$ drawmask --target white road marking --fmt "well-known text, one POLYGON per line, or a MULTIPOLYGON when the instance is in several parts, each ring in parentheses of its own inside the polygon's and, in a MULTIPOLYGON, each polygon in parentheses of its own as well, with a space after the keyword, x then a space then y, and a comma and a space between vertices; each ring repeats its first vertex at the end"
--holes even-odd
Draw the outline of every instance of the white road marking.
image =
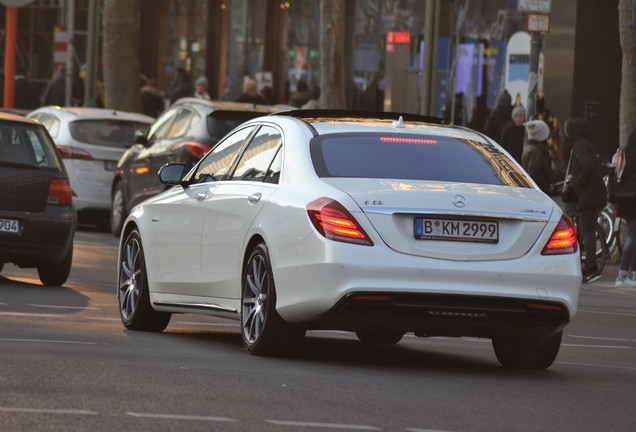
POLYGON ((586 313, 597 314, 612 315, 619 316, 636 317, 636 314, 632 313, 613 312, 601 311, 596 311, 583 309, 579 309, 578 308, 577 313, 586 313))
POLYGON ((288 421, 265 420, 265 422, 277 425, 286 426, 312 427, 319 428, 339 429, 356 430, 382 430, 375 427, 363 425, 345 424, 320 423, 312 422, 288 421))
POLYGON ((573 335, 569 334, 565 336, 576 338, 587 339, 605 340, 610 341, 616 341, 627 342, 631 341, 629 339, 619 338, 615 338, 599 337, 591 336, 573 335))
POLYGON ((20 342, 43 343, 52 343, 67 344, 90 345, 99 345, 95 342, 77 341, 53 340, 31 339, 4 338, 0 338, 0 341, 11 342, 20 342))
POLYGON ((6 316, 27 317, 36 317, 40 318, 44 317, 53 318, 60 318, 64 317, 62 315, 54 314, 45 314, 33 313, 11 312, 0 312, 0 316, 6 316))
POLYGON ((24 413, 47 414, 60 414, 83 415, 97 415, 98 413, 93 411, 85 410, 75 410, 53 409, 41 409, 31 408, 9 407, 0 407, 0 412, 15 412, 24 413))
POLYGON ((590 345, 568 344, 563 344, 562 342, 561 346, 573 347, 586 348, 595 348, 616 349, 634 349, 633 347, 617 345, 590 345))
POLYGON ((29 306, 41 308, 60 309, 84 310, 97 310, 100 308, 92 307, 80 307, 72 306, 52 305, 30 304, 29 305, 29 306))
POLYGON ((449 432, 451 431, 447 431, 428 429, 409 428, 406 428, 407 431, 412 432, 449 432))
POLYGON ((126 414, 133 417, 146 418, 168 419, 185 420, 209 421, 214 422, 238 422, 238 420, 225 417, 201 416, 180 415, 162 414, 145 413, 127 412, 126 414))
POLYGON ((593 364, 582 363, 572 362, 564 362, 559 361, 554 363, 556 364, 569 365, 580 366, 591 367, 606 368, 611 369, 628 370, 632 371, 636 370, 636 367, 620 366, 611 365, 593 364))

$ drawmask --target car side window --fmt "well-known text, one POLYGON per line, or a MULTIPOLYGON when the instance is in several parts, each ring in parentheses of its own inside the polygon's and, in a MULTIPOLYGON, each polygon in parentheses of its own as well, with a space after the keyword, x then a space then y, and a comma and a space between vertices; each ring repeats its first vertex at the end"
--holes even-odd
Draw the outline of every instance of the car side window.
POLYGON ((253 130, 253 126, 243 128, 229 135, 208 153, 202 160, 197 167, 195 172, 191 179, 191 183, 201 183, 221 180, 225 176, 232 165, 233 160, 243 144, 253 130))
POLYGON ((193 111, 184 108, 176 115, 173 122, 168 135, 169 138, 173 138, 180 137, 186 134, 189 129, 190 124, 195 121, 197 117, 193 111))
POLYGON ((281 145, 282 139, 280 132, 275 128, 268 126, 263 126, 255 135, 242 155, 232 176, 231 180, 242 180, 263 181, 264 178, 278 149, 281 145))
POLYGON ((152 141, 156 139, 162 139, 166 137, 175 117, 178 114, 179 108, 170 109, 164 113, 154 122, 147 135, 148 141, 152 141))
POLYGON ((279 148, 274 159, 271 164, 263 180, 264 182, 277 184, 279 183, 282 165, 282 155, 283 153, 281 148, 279 148))
POLYGON ((48 131, 52 138, 57 138, 60 128, 60 120, 56 117, 52 115, 44 113, 37 113, 31 117, 39 121, 48 131))

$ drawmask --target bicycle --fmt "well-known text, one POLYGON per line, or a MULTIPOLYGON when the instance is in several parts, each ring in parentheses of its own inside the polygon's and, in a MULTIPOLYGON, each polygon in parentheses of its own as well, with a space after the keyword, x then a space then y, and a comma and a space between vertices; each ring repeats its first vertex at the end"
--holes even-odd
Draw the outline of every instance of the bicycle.
MULTIPOLYGON (((599 275, 602 272, 609 257, 609 250, 607 241, 610 236, 614 236, 614 219, 604 207, 600 212, 595 225, 595 232, 596 244, 595 251, 596 263, 599 275)), ((577 241, 579 245, 582 266, 584 266, 586 258, 585 246, 581 234, 579 219, 579 211, 573 208, 568 208, 569 212, 565 211, 573 220, 576 231, 577 241)), ((557 182, 555 185, 556 190, 559 191, 563 189, 563 182, 557 182)), ((619 241, 618 234, 611 241, 619 241)))
MULTIPOLYGON (((609 256, 609 252, 606 241, 607 236, 601 225, 597 220, 595 224, 595 236, 596 242, 595 251, 596 263, 598 270, 598 274, 602 273, 609 256)), ((577 240, 580 248, 581 262, 582 266, 585 264, 587 251, 585 249, 585 245, 581 236, 581 231, 579 228, 579 213, 577 210, 571 217, 573 219, 576 231, 577 240)))

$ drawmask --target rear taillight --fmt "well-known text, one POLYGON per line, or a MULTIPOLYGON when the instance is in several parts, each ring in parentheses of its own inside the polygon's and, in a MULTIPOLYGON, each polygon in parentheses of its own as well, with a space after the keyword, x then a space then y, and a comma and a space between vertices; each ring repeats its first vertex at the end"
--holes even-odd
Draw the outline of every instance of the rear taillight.
POLYGON ((89 160, 93 160, 93 156, 85 150, 69 146, 58 145, 57 148, 60 154, 63 159, 68 159, 89 160))
POLYGON ((50 183, 47 198, 47 204, 51 205, 68 206, 72 205, 72 192, 70 184, 67 179, 53 179, 50 183))
POLYGON ((562 217, 543 250, 542 255, 570 254, 577 252, 578 248, 576 233, 576 229, 572 220, 567 215, 563 214, 562 217))
POLYGON ((195 142, 187 142, 185 145, 188 150, 196 159, 200 159, 210 150, 211 146, 210 144, 195 142))
POLYGON ((320 234, 328 239, 336 241, 364 245, 373 246, 373 243, 364 230, 359 225, 353 216, 338 202, 328 198, 323 197, 316 200, 307 205, 307 211, 311 221, 320 234))

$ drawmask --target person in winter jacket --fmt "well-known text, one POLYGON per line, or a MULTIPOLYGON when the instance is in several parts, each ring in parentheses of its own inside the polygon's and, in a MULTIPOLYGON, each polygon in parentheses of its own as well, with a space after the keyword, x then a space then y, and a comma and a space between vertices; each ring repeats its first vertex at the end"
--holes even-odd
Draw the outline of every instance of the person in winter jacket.
POLYGON ((495 141, 501 138, 501 132, 505 124, 510 120, 513 108, 512 103, 512 99, 507 90, 503 90, 498 96, 495 108, 491 112, 486 120, 483 133, 495 141))
POLYGON ((616 287, 632 287, 636 286, 636 129, 630 133, 627 144, 622 150, 616 163, 616 181, 615 200, 617 211, 617 216, 624 218, 627 223, 627 232, 622 251, 619 270, 615 284, 616 287), (628 278, 630 267, 632 272, 628 278))
POLYGON ((143 75, 140 75, 141 92, 142 112, 147 115, 156 118, 162 113, 165 107, 164 100, 164 96, 155 85, 154 80, 148 78, 143 75))
MULTIPOLYGON (((570 142, 572 147, 569 165, 568 175, 571 176, 569 183, 573 187, 577 197, 576 206, 579 215, 580 229, 586 251, 595 251, 596 247, 595 230, 596 221, 601 210, 607 203, 607 191, 602 177, 601 166, 596 150, 591 140, 592 125, 584 118, 572 118, 566 121, 564 128, 566 137, 570 142)), ((597 267, 595 253, 587 253, 585 262, 583 266, 583 282, 590 282, 600 277, 599 271, 597 267)))
POLYGON ((195 89, 191 81, 190 75, 186 69, 181 67, 176 70, 175 84, 174 82, 173 92, 169 103, 174 103, 179 99, 185 97, 193 97, 195 89))
POLYGON ((48 82, 44 92, 42 101, 43 105, 52 105, 65 106, 66 70, 66 66, 59 66, 52 79, 48 82))
POLYGON ((553 188, 550 158, 547 140, 550 133, 548 125, 544 122, 540 120, 534 120, 525 123, 525 129, 528 135, 528 144, 524 150, 521 159, 521 163, 523 167, 543 192, 552 196, 553 188))
POLYGON ((525 130, 524 125, 526 112, 523 106, 516 106, 512 111, 511 120, 503 127, 499 141, 499 143, 517 162, 522 163, 522 156, 524 145, 524 136, 525 130))

